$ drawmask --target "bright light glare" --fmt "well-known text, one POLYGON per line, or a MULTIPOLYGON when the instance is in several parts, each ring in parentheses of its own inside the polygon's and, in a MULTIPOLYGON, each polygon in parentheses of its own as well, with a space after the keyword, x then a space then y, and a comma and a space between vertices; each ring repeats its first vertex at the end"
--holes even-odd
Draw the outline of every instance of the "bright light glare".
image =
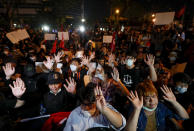
POLYGON ((155 20, 157 19, 152 19, 153 22, 157 21, 155 20))
POLYGON ((85 28, 82 24, 79 28, 80 31, 83 32, 85 31, 85 28))
POLYGON ((80 20, 83 22, 85 22, 85 19, 83 18, 80 20))
POLYGON ((120 10, 118 9, 116 9, 115 13, 116 11, 116 14, 119 14, 120 10))
POLYGON ((47 31, 49 31, 49 27, 46 25, 45 24, 42 28, 42 30, 47 31))
POLYGON ((14 24, 13 24, 15 28, 17 25, 15 22, 14 24))
POLYGON ((152 17, 155 17, 155 14, 152 14, 152 17))

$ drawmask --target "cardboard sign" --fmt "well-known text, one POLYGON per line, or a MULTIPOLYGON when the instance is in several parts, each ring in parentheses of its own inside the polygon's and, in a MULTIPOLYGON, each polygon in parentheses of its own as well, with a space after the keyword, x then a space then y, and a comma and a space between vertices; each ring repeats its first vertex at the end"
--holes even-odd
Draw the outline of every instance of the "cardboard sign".
POLYGON ((44 34, 44 40, 55 40, 56 36, 56 34, 44 34))
POLYGON ((112 43, 112 36, 104 35, 103 38, 103 43, 112 43))
POLYGON ((166 25, 172 23, 174 19, 175 13, 176 12, 163 12, 161 13, 156 13, 155 17, 156 21, 155 20, 154 25, 166 25))
POLYGON ((58 40, 69 40, 69 33, 67 32, 58 32, 58 40))
POLYGON ((19 29, 19 30, 7 33, 6 35, 9 40, 14 44, 18 43, 20 40, 23 40, 31 37, 29 35, 26 30, 27 29, 19 29))
POLYGON ((13 44, 15 44, 19 42, 19 40, 15 38, 14 34, 11 32, 9 33, 7 33, 6 36, 13 44))

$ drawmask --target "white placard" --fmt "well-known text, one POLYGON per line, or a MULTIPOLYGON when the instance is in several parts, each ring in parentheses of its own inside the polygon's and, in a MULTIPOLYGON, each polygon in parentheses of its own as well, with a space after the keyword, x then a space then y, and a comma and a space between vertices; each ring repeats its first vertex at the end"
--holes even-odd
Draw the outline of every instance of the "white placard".
POLYGON ((161 13, 156 13, 155 17, 156 21, 155 20, 154 25, 164 25, 171 24, 173 22, 175 14, 175 12, 163 12, 161 13))
POLYGON ((112 36, 104 35, 103 38, 103 43, 112 43, 112 36))
POLYGON ((24 40, 25 39, 30 38, 30 37, 27 31, 25 30, 27 29, 21 29, 19 30, 18 31, 19 35, 20 33, 20 40, 24 40))
POLYGON ((7 33, 6 36, 10 41, 14 44, 19 42, 19 39, 16 38, 14 34, 15 33, 9 32, 11 33, 7 33))
POLYGON ((56 34, 44 34, 44 40, 55 40, 56 36, 56 34))
POLYGON ((63 37, 63 40, 69 40, 69 33, 67 32, 58 32, 58 40, 62 40, 63 37))
POLYGON ((16 31, 10 32, 6 34, 7 38, 14 44, 17 43, 21 40, 23 40, 27 38, 30 38, 29 34, 27 33, 26 29, 19 29, 16 31))

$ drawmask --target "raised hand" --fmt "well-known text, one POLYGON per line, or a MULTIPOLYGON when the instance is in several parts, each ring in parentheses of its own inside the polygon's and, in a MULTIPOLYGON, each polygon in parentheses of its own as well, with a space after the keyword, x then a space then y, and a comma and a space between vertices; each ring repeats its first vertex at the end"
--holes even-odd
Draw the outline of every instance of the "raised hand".
POLYGON ((89 61, 90 61, 95 58, 95 52, 91 52, 93 53, 90 55, 89 61))
POLYGON ((131 91, 130 93, 129 91, 129 96, 127 96, 128 98, 132 103, 135 109, 139 109, 140 110, 143 106, 143 98, 142 96, 140 100, 137 93, 137 92, 136 90, 134 95, 133 91, 131 91))
POLYGON ((12 66, 11 63, 7 63, 4 67, 3 65, 4 74, 5 72, 6 78, 10 79, 9 78, 15 73, 15 67, 12 66))
POLYGON ((76 83, 73 78, 69 77, 69 82, 66 78, 66 81, 68 85, 66 85, 64 84, 65 89, 66 87, 67 92, 74 94, 76 94, 76 83))
POLYGON ((50 55, 49 57, 46 57, 47 61, 43 61, 43 63, 47 69, 51 70, 53 66, 54 62, 54 61, 55 60, 51 59, 50 55))
POLYGON ((88 66, 88 65, 90 61, 88 57, 86 56, 85 55, 82 59, 81 64, 81 66, 85 65, 88 66))
POLYGON ((18 98, 22 98, 21 97, 24 93, 26 89, 25 86, 25 85, 21 78, 16 78, 16 81, 13 81, 13 87, 10 83, 9 85, 11 88, 13 95, 18 98))
POLYGON ((164 94, 163 98, 167 101, 172 103, 173 102, 177 101, 176 100, 176 98, 173 93, 171 89, 164 85, 162 86, 164 87, 160 87, 160 88, 164 94))
POLYGON ((114 65, 115 60, 115 56, 111 53, 108 58, 108 62, 111 67, 113 63, 114 65))
POLYGON ((55 62, 58 63, 62 61, 61 58, 63 55, 63 53, 62 52, 58 52, 57 55, 55 53, 54 56, 55 62))
POLYGON ((114 67, 113 69, 113 73, 111 73, 112 76, 115 81, 119 82, 120 81, 119 74, 118 70, 114 67))
POLYGON ((147 61, 145 56, 144 58, 144 62, 149 66, 154 66, 155 56, 154 56, 150 54, 147 55, 147 61))
POLYGON ((98 110, 103 113, 104 109, 105 109, 107 104, 106 103, 105 99, 102 92, 101 88, 97 86, 94 90, 95 95, 96 99, 96 105, 98 110))

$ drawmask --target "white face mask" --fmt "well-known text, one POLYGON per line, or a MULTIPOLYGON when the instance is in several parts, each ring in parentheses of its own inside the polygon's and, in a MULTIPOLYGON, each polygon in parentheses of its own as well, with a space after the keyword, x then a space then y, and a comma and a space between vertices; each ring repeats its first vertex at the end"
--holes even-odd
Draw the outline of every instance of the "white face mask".
POLYGON ((127 62, 127 63, 128 66, 132 66, 134 62, 133 61, 132 59, 128 59, 127 62))
POLYGON ((183 93, 187 92, 187 88, 179 86, 177 86, 176 89, 179 93, 183 94, 183 93))
POLYGON ((176 59, 176 57, 172 56, 174 57, 169 57, 170 61, 175 61, 176 59))
POLYGON ((157 106, 155 108, 151 109, 144 106, 143 105, 143 109, 147 111, 150 111, 151 112, 156 110, 157 106))
POLYGON ((104 81, 104 75, 100 74, 97 74, 94 76, 104 81))
POLYGON ((77 70, 77 66, 71 64, 70 67, 71 71, 74 72, 77 70))

